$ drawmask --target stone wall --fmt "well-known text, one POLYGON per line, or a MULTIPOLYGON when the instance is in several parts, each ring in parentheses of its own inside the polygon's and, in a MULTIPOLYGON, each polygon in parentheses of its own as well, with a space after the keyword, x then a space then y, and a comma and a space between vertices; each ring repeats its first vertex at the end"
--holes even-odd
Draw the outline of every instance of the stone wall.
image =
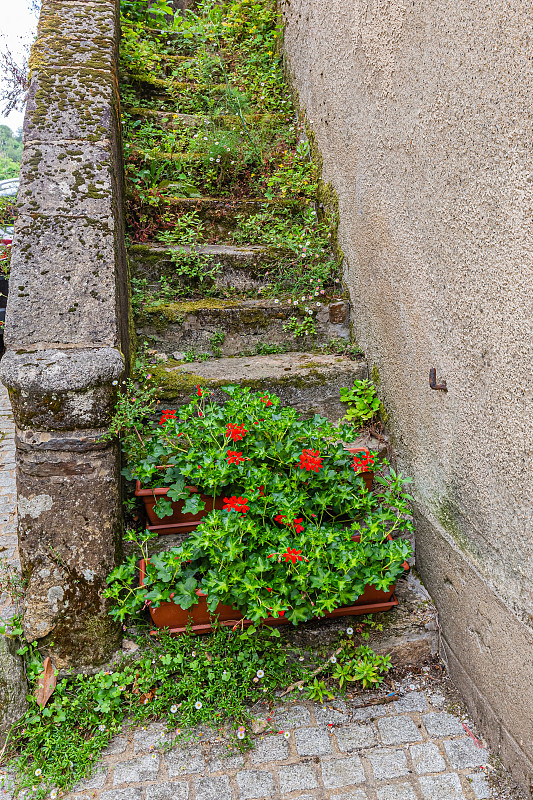
POLYGON ((333 185, 339 203, 339 244, 345 254, 344 275, 353 308, 354 333, 367 355, 389 415, 402 467, 413 476, 418 524, 418 565, 440 612, 443 647, 451 672, 488 738, 528 789, 533 781, 533 593, 531 579, 533 564, 532 382, 533 259, 532 240, 533 67, 530 36, 533 9, 518 0, 483 0, 348 3, 343 0, 283 0, 289 73, 323 156, 323 177, 333 185), (447 382, 448 392, 431 390, 427 381, 431 367, 447 382))
POLYGON ((44 0, 31 60, 31 83, 24 127, 24 145, 5 336, 6 354, 1 363, 1 378, 9 390, 17 428, 18 535, 23 574, 28 582, 24 613, 24 632, 29 641, 38 640, 42 654, 50 654, 56 667, 85 667, 104 662, 116 648, 120 636, 116 625, 110 621, 101 592, 118 552, 121 513, 119 454, 115 445, 101 440, 110 418, 117 385, 128 366, 129 301, 123 222, 123 182, 117 73, 119 31, 118 0, 44 0))

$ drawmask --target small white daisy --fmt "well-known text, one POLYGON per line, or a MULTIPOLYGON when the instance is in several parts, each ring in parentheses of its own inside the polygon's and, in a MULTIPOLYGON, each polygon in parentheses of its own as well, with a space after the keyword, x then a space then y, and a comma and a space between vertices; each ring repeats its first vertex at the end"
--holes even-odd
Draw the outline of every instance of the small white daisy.
POLYGON ((303 691, 304 690, 304 686, 300 685, 299 684, 298 689, 299 691, 303 691))
POLYGON ((289 731, 285 731, 283 735, 284 735, 284 738, 289 739, 290 737, 290 733, 289 731))
POLYGON ((349 627, 346 630, 346 634, 349 636, 353 635, 353 628, 349 627))
POLYGON ((200 710, 201 709, 203 704, 202 703, 201 701, 197 701, 195 704, 195 708, 196 710, 200 710))
POLYGON ((105 731, 106 730, 106 726, 104 724, 100 724, 99 726, 99 730, 101 731, 105 731))
POLYGON ((237 732, 237 738, 241 740, 245 738, 245 732, 240 730, 238 731, 237 732))
POLYGON ((113 387, 114 386, 118 385, 118 381, 116 380, 112 382, 113 387))
POLYGON ((50 793, 50 798, 53 800, 58 797, 58 791, 54 789, 50 793))
POLYGON ((333 665, 334 664, 338 661, 337 660, 335 656, 331 656, 330 661, 333 665))
POLYGON ((264 676, 265 672, 261 669, 260 669, 256 672, 256 676, 259 678, 265 677, 264 676))
POLYGON ((40 769, 35 770, 35 774, 37 777, 41 776, 42 772, 43 771, 39 768, 40 769))

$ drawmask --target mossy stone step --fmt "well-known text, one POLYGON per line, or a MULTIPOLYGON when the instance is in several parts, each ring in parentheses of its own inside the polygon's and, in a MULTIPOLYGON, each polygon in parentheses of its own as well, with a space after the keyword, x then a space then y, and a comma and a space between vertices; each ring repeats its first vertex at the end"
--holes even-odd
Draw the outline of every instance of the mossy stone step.
POLYGON ((369 377, 364 359, 352 360, 344 356, 320 355, 306 352, 279 355, 213 359, 205 362, 184 363, 169 361, 152 368, 152 373, 161 388, 159 396, 169 407, 182 405, 188 402, 197 384, 214 392, 215 400, 223 402, 228 396, 219 388, 230 384, 246 386, 265 392, 272 392, 280 397, 283 404, 292 406, 307 416, 317 413, 336 423, 346 414, 346 406, 340 402, 340 387, 350 387, 354 381, 369 377))
POLYGON ((314 302, 308 300, 305 307, 269 300, 222 300, 204 299, 196 301, 168 303, 158 302, 145 306, 135 319, 136 332, 139 337, 147 339, 155 349, 167 355, 189 352, 230 356, 253 352, 263 344, 276 345, 288 351, 304 350, 310 343, 314 346, 322 345, 333 339, 349 339, 349 305, 341 300, 328 306, 313 297, 314 302), (312 320, 316 333, 299 333, 286 328, 292 319, 298 326, 312 320))
MULTIPOLYGON (((156 243, 146 243, 129 246, 128 253, 131 275, 135 278, 145 278, 150 282, 158 281, 163 277, 175 280, 175 265, 171 254, 198 255, 209 259, 209 269, 217 269, 213 282, 218 289, 233 288, 239 291, 255 290, 267 283, 269 279, 267 273, 275 271, 279 264, 292 257, 292 251, 259 246, 239 246, 227 244, 213 245, 177 245, 169 246, 156 243)), ((184 276, 184 282, 190 280, 184 276)))
MULTIPOLYGON (((178 128, 184 125, 190 127, 210 127, 214 125, 217 128, 230 129, 234 127, 240 128, 242 124, 238 116, 230 114, 218 114, 211 116, 204 114, 188 114, 176 113, 175 108, 160 109, 123 105, 123 109, 131 116, 140 119, 149 119, 158 123, 161 128, 168 129, 178 128)), ((285 114, 244 114, 244 119, 247 125, 266 128, 283 126, 295 121, 285 114)))
POLYGON ((220 95, 226 94, 227 88, 224 83, 219 84, 211 83, 202 84, 189 81, 177 81, 170 77, 158 77, 157 75, 137 74, 129 74, 127 73, 121 76, 122 82, 133 88, 144 98, 159 99, 168 102, 170 97, 176 97, 181 93, 186 94, 192 91, 199 94, 204 93, 220 95))

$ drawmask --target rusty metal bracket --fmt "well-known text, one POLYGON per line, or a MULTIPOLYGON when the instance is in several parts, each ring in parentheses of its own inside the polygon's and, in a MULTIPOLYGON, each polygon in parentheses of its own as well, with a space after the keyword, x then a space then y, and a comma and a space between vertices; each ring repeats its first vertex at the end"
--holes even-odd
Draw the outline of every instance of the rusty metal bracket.
POLYGON ((438 390, 447 391, 447 385, 445 380, 441 384, 437 384, 436 379, 436 368, 431 368, 429 372, 429 384, 430 388, 434 390, 438 390))

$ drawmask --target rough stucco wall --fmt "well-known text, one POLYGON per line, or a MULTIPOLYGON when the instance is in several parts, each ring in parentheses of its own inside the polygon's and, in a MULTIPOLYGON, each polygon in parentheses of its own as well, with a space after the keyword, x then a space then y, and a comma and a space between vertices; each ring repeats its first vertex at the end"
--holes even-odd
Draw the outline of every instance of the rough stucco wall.
POLYGON ((9 389, 16 425, 18 516, 18 534, 23 574, 27 581, 23 625, 27 640, 38 640, 42 655, 51 655, 55 667, 86 667, 105 662, 120 643, 120 627, 110 619, 102 591, 119 552, 121 523, 120 460, 117 444, 101 440, 112 414, 117 384, 129 362, 127 269, 123 225, 123 162, 120 140, 118 85, 119 0, 43 0, 37 36, 30 58, 31 82, 24 126, 24 144, 5 333, 6 352, 1 364, 1 378, 9 389))
POLYGON ((354 310, 355 334, 380 380, 380 392, 389 412, 402 467, 413 476, 419 527, 418 564, 440 609, 443 636, 452 671, 481 721, 493 720, 486 730, 524 785, 531 783, 533 752, 533 583, 532 379, 533 262, 532 211, 533 9, 518 0, 403 1, 282 0, 289 71, 324 160, 323 176, 337 191, 340 212, 339 243, 345 255, 345 278, 354 310), (431 366, 448 385, 448 393, 429 390, 428 376, 431 366))

